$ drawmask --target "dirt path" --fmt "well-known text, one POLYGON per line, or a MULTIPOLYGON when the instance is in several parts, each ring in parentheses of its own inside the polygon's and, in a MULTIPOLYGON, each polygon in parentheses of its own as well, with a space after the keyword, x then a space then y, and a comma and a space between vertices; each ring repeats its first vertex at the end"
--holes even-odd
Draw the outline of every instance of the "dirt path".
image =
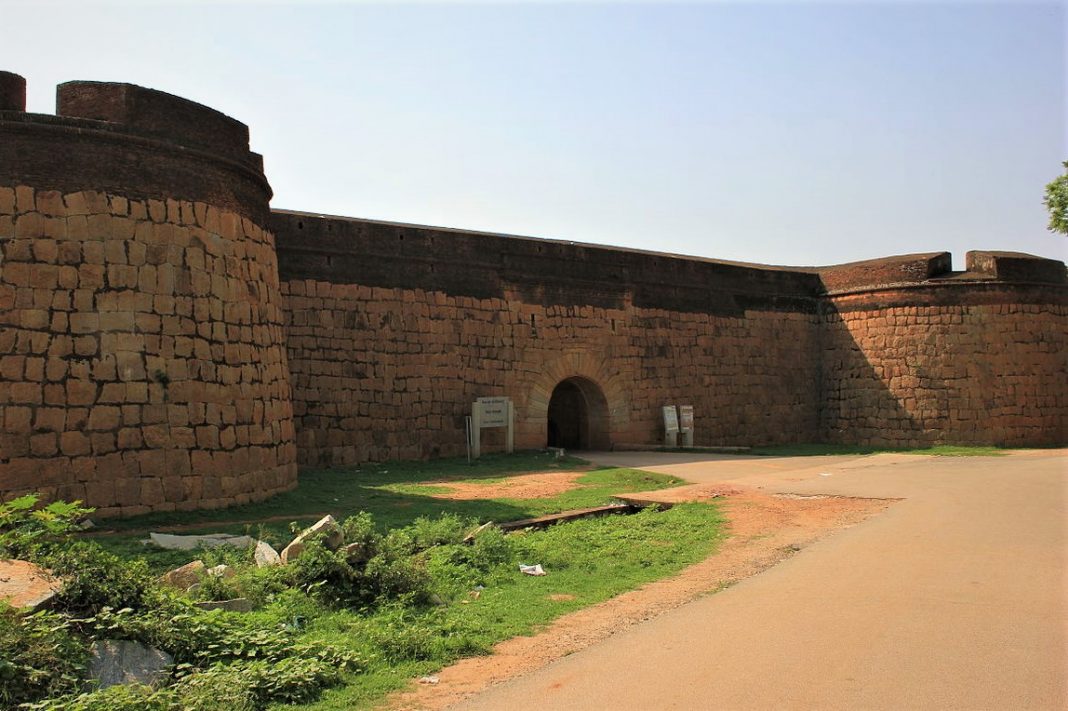
POLYGON ((594 644, 626 628, 649 619, 764 570, 830 532, 854 524, 888 507, 890 500, 837 497, 793 497, 770 495, 745 486, 700 485, 649 493, 661 501, 706 500, 716 496, 721 502, 731 535, 712 556, 671 578, 651 583, 597 605, 565 615, 534 636, 513 638, 497 644, 491 656, 465 659, 440 671, 437 685, 415 685, 388 698, 383 707, 397 711, 443 709, 500 682, 531 671, 594 644))
POLYGON ((424 482, 425 486, 435 486, 448 488, 448 493, 430 494, 434 498, 455 500, 492 499, 502 498, 519 499, 532 499, 553 497, 578 487, 577 479, 584 475, 586 471, 556 471, 516 475, 498 481, 482 482, 477 480, 461 482, 446 480, 424 482))
POLYGON ((457 702, 456 711, 572 711, 610 707, 618 711, 714 708, 735 711, 793 709, 941 710, 1068 709, 1068 605, 1064 587, 1068 577, 1068 449, 967 458, 886 454, 854 458, 733 458, 611 453, 591 460, 669 473, 693 482, 755 488, 790 495, 898 499, 883 512, 806 548, 801 553, 716 595, 702 596, 642 624, 633 624, 604 640, 457 702))

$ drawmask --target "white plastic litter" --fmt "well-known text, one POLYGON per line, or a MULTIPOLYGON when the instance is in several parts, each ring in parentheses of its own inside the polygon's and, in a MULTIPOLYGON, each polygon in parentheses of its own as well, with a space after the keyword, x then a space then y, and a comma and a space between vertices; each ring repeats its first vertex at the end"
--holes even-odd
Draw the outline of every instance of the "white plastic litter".
POLYGON ((424 684, 431 684, 431 685, 439 683, 439 677, 435 676, 424 676, 419 679, 419 683, 424 684))
POLYGON ((520 572, 528 575, 537 576, 544 576, 546 573, 540 564, 528 565, 520 564, 519 567, 520 572))
POLYGON ((826 472, 821 472, 819 475, 822 477, 828 477, 832 476, 832 473, 826 472))

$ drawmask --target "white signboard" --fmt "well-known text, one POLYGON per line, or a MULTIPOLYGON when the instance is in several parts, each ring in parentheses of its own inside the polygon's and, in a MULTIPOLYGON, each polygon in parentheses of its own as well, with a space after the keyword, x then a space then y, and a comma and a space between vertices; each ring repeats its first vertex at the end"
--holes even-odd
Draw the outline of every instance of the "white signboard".
POLYGON ((669 405, 662 408, 663 414, 665 433, 668 434, 679 433, 679 426, 677 412, 675 406, 669 405))
POLYGON ((495 427, 507 427, 506 438, 506 451, 511 454, 514 450, 514 408, 510 398, 502 396, 478 398, 472 405, 472 414, 470 420, 470 434, 471 453, 474 458, 478 458, 481 453, 481 429, 495 427))
POLYGON ((508 427, 510 422, 509 415, 509 410, 510 400, 506 397, 484 397, 477 399, 476 406, 481 409, 480 424, 481 428, 496 427, 508 427))
POLYGON ((687 405, 678 405, 679 419, 679 431, 683 433, 688 433, 693 431, 694 417, 694 413, 693 406, 687 405))

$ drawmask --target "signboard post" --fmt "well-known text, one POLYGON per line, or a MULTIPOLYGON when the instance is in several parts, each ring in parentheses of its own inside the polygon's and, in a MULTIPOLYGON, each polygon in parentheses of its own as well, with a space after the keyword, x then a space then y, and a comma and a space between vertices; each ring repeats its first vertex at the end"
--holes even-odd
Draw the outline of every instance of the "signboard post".
POLYGON ((512 401, 507 396, 478 398, 472 405, 471 426, 471 457, 477 459, 481 453, 481 429, 493 427, 506 427, 506 450, 509 454, 514 452, 514 407, 512 401))
POLYGON ((672 405, 662 407, 664 426, 664 447, 673 448, 677 447, 677 442, 679 430, 679 423, 676 408, 672 405))
POLYGON ((692 405, 678 405, 679 419, 679 429, 681 436, 681 446, 687 448, 693 447, 694 422, 694 411, 692 405))

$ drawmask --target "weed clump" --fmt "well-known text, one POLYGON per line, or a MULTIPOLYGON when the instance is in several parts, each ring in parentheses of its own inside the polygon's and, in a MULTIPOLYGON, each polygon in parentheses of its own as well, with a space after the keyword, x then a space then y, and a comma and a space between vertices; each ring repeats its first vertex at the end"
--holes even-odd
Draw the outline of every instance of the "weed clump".
POLYGON ((421 545, 433 539, 416 531, 401 529, 384 535, 377 531, 369 514, 358 514, 344 521, 342 528, 348 542, 350 533, 355 540, 336 550, 330 550, 319 540, 313 540, 291 565, 294 583, 299 588, 330 604, 354 608, 366 608, 398 599, 414 605, 425 604, 431 597, 431 580, 421 559, 414 555, 421 545))
POLYGON ((88 643, 74 632, 68 618, 49 612, 23 614, 0 601, 0 708, 13 708, 19 704, 45 697, 67 693, 77 688, 83 675, 89 654, 88 643))

